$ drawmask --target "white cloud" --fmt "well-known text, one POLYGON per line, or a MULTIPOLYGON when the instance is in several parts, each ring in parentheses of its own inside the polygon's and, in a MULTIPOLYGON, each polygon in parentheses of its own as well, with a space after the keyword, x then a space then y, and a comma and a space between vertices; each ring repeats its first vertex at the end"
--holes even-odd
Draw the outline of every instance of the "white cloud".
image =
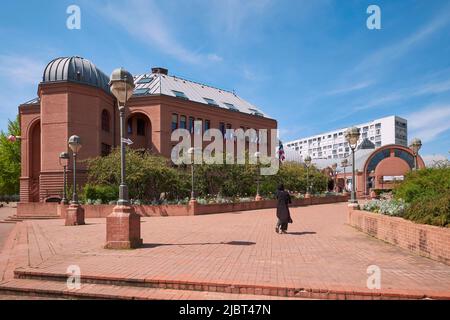
POLYGON ((422 109, 422 110, 411 113, 405 116, 406 119, 408 119, 409 133, 409 137, 416 137, 420 138, 424 142, 428 142, 432 141, 438 137, 438 135, 450 129, 450 104, 447 105, 431 106, 422 109))
POLYGON ((11 81, 22 86, 25 85, 36 85, 41 79, 44 68, 46 63, 38 60, 34 57, 21 56, 13 55, 0 55, 0 79, 5 80, 4 84, 8 84, 10 80, 11 81))
POLYGON ((222 62, 223 60, 224 59, 220 56, 216 54, 212 53, 213 54, 208 54, 207 56, 208 60, 215 62, 222 62))
POLYGON ((350 85, 346 87, 341 87, 337 89, 332 90, 327 92, 326 95, 336 95, 349 93, 351 92, 360 90, 368 87, 372 85, 372 82, 367 81, 363 81, 365 82, 362 82, 350 85))
POLYGON ((428 155, 421 155, 422 159, 424 160, 425 164, 427 167, 431 166, 437 161, 443 161, 448 160, 448 157, 442 154, 432 154, 428 155))
POLYGON ((164 13, 159 9, 160 7, 156 1, 150 0, 129 0, 124 6, 122 2, 110 2, 105 6, 99 6, 91 4, 93 9, 124 29, 133 37, 145 44, 152 49, 156 48, 169 55, 181 61, 193 64, 198 64, 202 63, 206 60, 213 62, 219 62, 224 59, 215 53, 202 54, 190 49, 182 43, 180 39, 176 38, 171 30, 171 25, 168 23, 164 13))
POLYGON ((405 54, 415 46, 426 40, 436 32, 449 23, 449 15, 444 9, 444 13, 436 17, 427 24, 405 38, 391 45, 376 51, 372 54, 365 58, 355 67, 354 72, 367 72, 368 69, 373 70, 379 68, 380 65, 385 65, 394 61, 405 54))

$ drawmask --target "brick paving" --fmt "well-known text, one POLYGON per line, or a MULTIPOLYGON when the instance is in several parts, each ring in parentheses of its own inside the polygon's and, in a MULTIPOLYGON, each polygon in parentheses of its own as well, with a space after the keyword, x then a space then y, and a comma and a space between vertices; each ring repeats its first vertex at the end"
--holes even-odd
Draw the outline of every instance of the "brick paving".
MULTIPOLYGON (((117 251, 103 249, 106 229, 105 219, 87 219, 86 226, 65 227, 63 220, 26 221, 16 226, 14 239, 9 239, 10 257, 7 264, 0 265, 4 280, 10 280, 14 269, 18 268, 23 272, 65 275, 68 265, 78 265, 81 269, 82 276, 125 279, 146 282, 192 283, 191 288, 201 290, 203 285, 214 285, 259 286, 246 293, 255 294, 274 294, 271 290, 286 288, 333 290, 338 296, 338 292, 383 292, 386 296, 395 293, 416 297, 424 294, 441 297, 450 297, 450 266, 412 254, 407 251, 370 237, 346 225, 346 203, 291 208, 294 223, 289 226, 288 235, 275 234, 275 213, 273 209, 201 216, 161 217, 142 218, 143 249, 117 251), (381 270, 381 290, 369 290, 366 285, 368 276, 367 267, 371 265, 378 265, 381 270)), ((218 292, 215 298, 228 293, 241 293, 243 292, 218 292)))

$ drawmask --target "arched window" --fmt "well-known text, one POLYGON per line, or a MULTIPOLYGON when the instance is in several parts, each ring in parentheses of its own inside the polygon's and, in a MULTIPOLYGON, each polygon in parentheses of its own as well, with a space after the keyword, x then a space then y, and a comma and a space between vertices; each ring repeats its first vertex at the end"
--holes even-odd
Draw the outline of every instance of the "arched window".
POLYGON ((385 149, 385 150, 380 151, 375 154, 370 161, 367 168, 367 172, 369 173, 376 168, 379 163, 380 162, 384 159, 390 157, 390 151, 389 149, 385 149))
POLYGON ((102 120, 101 126, 103 131, 108 132, 110 131, 110 116, 108 111, 107 110, 103 110, 102 113, 101 122, 102 120))
POLYGON ((414 156, 411 154, 403 150, 399 149, 395 149, 394 152, 395 156, 402 159, 407 162, 409 166, 411 169, 414 168, 414 156))

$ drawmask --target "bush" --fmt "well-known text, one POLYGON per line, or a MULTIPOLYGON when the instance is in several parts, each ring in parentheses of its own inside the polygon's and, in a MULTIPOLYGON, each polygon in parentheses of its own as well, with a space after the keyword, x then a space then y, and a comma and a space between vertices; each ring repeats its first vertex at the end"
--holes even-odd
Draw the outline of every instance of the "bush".
POLYGON ((404 217, 419 223, 421 223, 445 227, 450 227, 450 194, 447 193, 435 196, 436 197, 425 198, 420 201, 413 202, 406 212, 404 217))
POLYGON ((96 185, 86 184, 83 189, 82 198, 91 203, 96 204, 107 204, 110 202, 118 199, 118 187, 107 185, 96 185))
POLYGON ((410 205, 405 209, 404 217, 416 222, 440 226, 450 226, 450 168, 447 166, 438 166, 440 167, 429 168, 411 172, 406 175, 405 180, 396 186, 393 192, 396 199, 403 199, 410 205))

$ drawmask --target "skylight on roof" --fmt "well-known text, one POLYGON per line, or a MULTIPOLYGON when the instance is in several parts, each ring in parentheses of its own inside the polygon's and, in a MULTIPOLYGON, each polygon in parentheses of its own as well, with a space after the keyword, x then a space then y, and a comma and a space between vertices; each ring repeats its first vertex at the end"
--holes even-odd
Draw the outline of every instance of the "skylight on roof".
POLYGON ((203 98, 209 105, 218 106, 217 102, 213 99, 207 98, 203 98))
POLYGON ((178 99, 179 98, 189 100, 187 96, 186 96, 184 92, 173 90, 172 91, 178 99))
POLYGON ((227 108, 233 111, 238 111, 238 108, 232 104, 230 103, 226 103, 226 102, 224 103, 227 108))
POLYGON ((149 89, 147 88, 138 88, 140 89, 136 89, 134 92, 135 95, 144 95, 148 93, 149 89))
POLYGON ((144 77, 140 79, 137 83, 138 84, 143 84, 150 83, 153 79, 153 77, 144 76, 144 77))
POLYGON ((253 108, 249 108, 249 110, 251 113, 251 114, 259 116, 263 116, 263 114, 258 110, 253 108))

